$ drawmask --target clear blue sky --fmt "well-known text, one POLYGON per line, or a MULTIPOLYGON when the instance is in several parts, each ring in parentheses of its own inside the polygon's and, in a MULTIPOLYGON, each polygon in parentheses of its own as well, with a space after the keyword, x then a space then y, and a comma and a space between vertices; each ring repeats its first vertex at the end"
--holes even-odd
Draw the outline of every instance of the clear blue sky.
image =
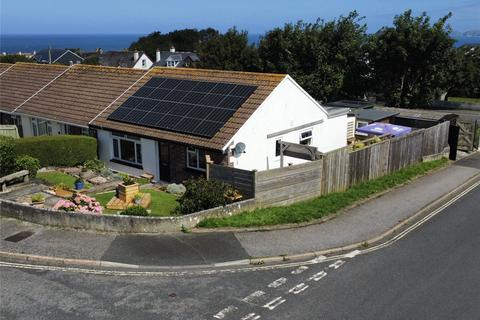
POLYGON ((152 0, 84 0, 80 1, 64 0, 0 0, 0 32, 4 34, 90 34, 94 33, 143 34, 158 30, 164 32, 181 28, 202 28, 210 26, 223 31, 232 26, 247 30, 251 33, 261 33, 276 26, 281 26, 286 22, 294 22, 298 20, 313 21, 318 17, 328 20, 355 9, 366 18, 370 31, 376 31, 381 25, 390 25, 394 15, 410 8, 416 13, 425 11, 435 19, 452 11, 454 16, 449 22, 455 31, 480 30, 480 0, 473 1, 425 0, 310 0, 203 0, 164 1, 152 0))

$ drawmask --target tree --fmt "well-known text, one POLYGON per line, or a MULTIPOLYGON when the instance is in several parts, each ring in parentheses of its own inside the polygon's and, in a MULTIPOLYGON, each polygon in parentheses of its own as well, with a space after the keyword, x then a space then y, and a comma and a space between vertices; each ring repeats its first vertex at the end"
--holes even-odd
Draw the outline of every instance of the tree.
POLYGON ((26 62, 34 62, 32 58, 29 58, 23 55, 13 54, 11 55, 0 55, 0 63, 7 63, 26 62))
POLYGON ((201 68, 243 71, 260 71, 260 65, 258 53, 256 47, 248 44, 248 33, 245 31, 239 31, 235 28, 231 28, 226 33, 222 34, 218 33, 212 36, 208 39, 200 43, 198 52, 200 60, 197 66, 201 68))
POLYGON ((452 67, 451 74, 447 96, 454 96, 476 98, 480 98, 480 47, 478 46, 465 45, 455 50, 455 59, 453 64, 452 62, 452 67))
POLYGON ((177 51, 187 51, 191 52, 196 51, 201 41, 205 41, 218 34, 217 30, 211 28, 201 29, 203 30, 191 29, 176 30, 165 34, 163 34, 157 31, 143 37, 141 37, 135 42, 130 45, 129 50, 136 50, 143 51, 151 57, 155 57, 155 53, 157 49, 163 50, 165 51, 170 49, 173 45, 177 51))
POLYGON ((430 19, 425 13, 417 17, 412 16, 412 12, 409 10, 400 15, 394 17, 394 27, 384 27, 371 38, 369 57, 376 85, 377 92, 383 94, 387 105, 398 107, 421 107, 427 105, 437 98, 448 86, 449 77, 448 64, 453 58, 453 47, 454 41, 450 36, 451 29, 446 23, 452 14, 444 16, 431 26, 430 19))
POLYGON ((296 24, 286 24, 283 29, 277 28, 269 32, 260 40, 259 51, 263 70, 269 72, 287 73, 291 75, 314 97, 324 101, 342 97, 349 97, 353 98, 363 96, 367 88, 366 79, 369 73, 366 61, 366 48, 368 38, 366 34, 366 25, 361 23, 363 19, 354 10, 349 15, 327 22, 320 19, 313 23, 305 23, 300 21, 296 24))

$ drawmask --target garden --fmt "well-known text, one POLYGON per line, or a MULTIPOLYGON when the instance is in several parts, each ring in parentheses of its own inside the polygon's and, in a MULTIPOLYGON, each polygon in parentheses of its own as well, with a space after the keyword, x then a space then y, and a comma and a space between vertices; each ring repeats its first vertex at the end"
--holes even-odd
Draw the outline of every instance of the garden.
POLYGON ((134 177, 113 171, 106 167, 104 163, 96 158, 96 140, 90 137, 80 136, 62 136, 46 137, 45 136, 19 139, 0 137, 0 158, 2 165, 0 177, 22 170, 28 170, 31 181, 9 186, 9 199, 26 205, 62 211, 96 215, 170 216, 183 215, 231 203, 239 198, 238 191, 221 182, 209 181, 203 178, 191 179, 182 184, 160 184, 151 182, 152 176, 147 174, 142 177, 134 177))

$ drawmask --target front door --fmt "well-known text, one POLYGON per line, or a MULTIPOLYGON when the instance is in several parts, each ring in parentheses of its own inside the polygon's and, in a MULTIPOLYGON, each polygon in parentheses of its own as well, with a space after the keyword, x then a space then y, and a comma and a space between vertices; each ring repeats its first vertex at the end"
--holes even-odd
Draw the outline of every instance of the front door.
POLYGON ((169 180, 170 182, 170 163, 169 150, 169 146, 168 142, 158 142, 159 148, 159 158, 160 176, 160 180, 168 182, 169 180))

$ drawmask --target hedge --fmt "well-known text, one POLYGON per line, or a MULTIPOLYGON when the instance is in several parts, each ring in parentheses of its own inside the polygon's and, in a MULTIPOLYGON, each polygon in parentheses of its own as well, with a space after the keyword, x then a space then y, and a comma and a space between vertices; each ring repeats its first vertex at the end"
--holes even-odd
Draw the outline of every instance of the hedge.
POLYGON ((17 156, 24 155, 28 155, 33 157, 39 159, 41 166, 74 166, 79 164, 83 164, 86 160, 96 159, 97 155, 97 142, 95 138, 86 136, 76 135, 58 135, 54 136, 50 136, 28 137, 19 139, 15 139, 15 152, 17 156))

